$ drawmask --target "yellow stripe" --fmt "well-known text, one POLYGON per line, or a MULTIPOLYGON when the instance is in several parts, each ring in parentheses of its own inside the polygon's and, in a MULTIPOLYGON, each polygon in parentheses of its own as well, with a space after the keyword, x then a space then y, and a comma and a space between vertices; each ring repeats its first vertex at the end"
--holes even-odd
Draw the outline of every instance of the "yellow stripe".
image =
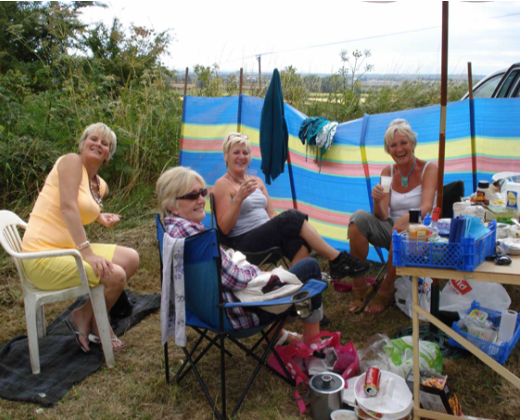
POLYGON ((236 124, 208 125, 189 124, 183 123, 181 132, 183 136, 188 138, 203 139, 212 139, 225 138, 231 132, 236 132, 237 128, 236 124))
POLYGON ((325 237, 336 240, 347 242, 347 237, 348 227, 344 226, 334 225, 320 222, 313 219, 309 218, 309 223, 316 228, 321 237, 325 237))
POLYGON ((520 139, 514 138, 506 140, 503 140, 499 138, 479 137, 476 137, 476 144, 477 154, 481 155, 502 156, 510 158, 515 158, 520 157, 520 139))

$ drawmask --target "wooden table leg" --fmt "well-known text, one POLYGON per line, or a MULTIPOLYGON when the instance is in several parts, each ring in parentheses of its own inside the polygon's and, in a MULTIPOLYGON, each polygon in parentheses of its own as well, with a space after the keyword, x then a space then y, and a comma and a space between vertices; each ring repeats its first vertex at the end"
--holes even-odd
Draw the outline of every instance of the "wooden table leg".
POLYGON ((413 276, 412 279, 413 291, 412 289, 413 303, 413 359, 414 381, 414 420, 421 420, 418 413, 420 406, 420 377, 419 354, 419 316, 416 309, 419 304, 418 299, 418 282, 419 280, 417 276, 413 276))

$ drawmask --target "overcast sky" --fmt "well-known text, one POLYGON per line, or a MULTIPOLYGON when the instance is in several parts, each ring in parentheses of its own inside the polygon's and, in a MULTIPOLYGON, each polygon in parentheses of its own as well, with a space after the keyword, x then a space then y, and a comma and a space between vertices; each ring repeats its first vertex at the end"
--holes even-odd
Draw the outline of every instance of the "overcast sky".
MULTIPOLYGON (((280 0, 204 1, 147 1, 112 1, 107 9, 91 8, 84 13, 84 21, 89 22, 103 21, 109 25, 116 15, 124 25, 144 26, 159 31, 171 29, 174 40, 170 47, 170 57, 164 57, 164 65, 179 70, 199 64, 209 66, 215 63, 224 71, 234 71, 242 67, 246 73, 258 71, 258 63, 255 56, 262 53, 262 72, 269 73, 276 67, 282 69, 291 64, 301 73, 335 73, 341 67, 340 52, 343 48, 349 51, 371 49, 372 56, 367 62, 375 66, 374 73, 429 73, 440 74, 441 32, 441 1, 393 2, 369 2, 280 0)), ((468 61, 472 62, 474 74, 484 75, 520 61, 520 2, 451 2, 449 21, 449 75, 466 74, 468 61)))

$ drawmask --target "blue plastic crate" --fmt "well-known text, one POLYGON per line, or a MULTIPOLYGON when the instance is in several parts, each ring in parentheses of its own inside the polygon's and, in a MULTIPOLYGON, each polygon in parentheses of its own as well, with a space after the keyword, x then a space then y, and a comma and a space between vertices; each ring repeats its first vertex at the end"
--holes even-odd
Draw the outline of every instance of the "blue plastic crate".
MULTIPOLYGON (((461 331, 462 321, 454 322, 452 328, 456 332, 465 338, 481 350, 499 363, 503 365, 520 339, 520 314, 517 319, 514 335, 510 342, 498 345, 474 336, 466 332, 461 331)), ((480 306, 480 302, 473 301, 473 302, 470 308, 467 312, 468 315, 472 310, 477 309, 488 313, 488 320, 492 321, 495 327, 498 329, 500 325, 502 313, 501 312, 486 308, 480 306)), ((465 349, 465 347, 461 345, 450 337, 449 345, 465 349)))
POLYGON ((486 257, 495 253, 496 231, 496 220, 489 224, 490 232, 477 240, 473 238, 463 238, 460 243, 441 243, 425 241, 408 240, 406 233, 398 234, 395 230, 392 237, 393 245, 393 264, 397 267, 412 266, 417 267, 440 268, 449 268, 461 271, 473 271, 479 265, 484 262, 486 257))

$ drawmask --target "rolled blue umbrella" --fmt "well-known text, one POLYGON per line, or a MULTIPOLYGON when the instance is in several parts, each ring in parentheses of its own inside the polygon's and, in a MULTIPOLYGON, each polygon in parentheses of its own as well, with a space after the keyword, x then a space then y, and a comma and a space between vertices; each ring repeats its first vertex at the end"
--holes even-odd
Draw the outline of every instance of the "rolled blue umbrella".
POLYGON ((284 167, 288 154, 288 130, 284 115, 284 104, 281 81, 280 75, 278 69, 274 69, 270 84, 266 94, 261 114, 260 131, 260 148, 262 160, 261 165, 261 169, 265 176, 265 182, 270 185, 272 180, 276 179, 280 174, 284 172, 284 167))

